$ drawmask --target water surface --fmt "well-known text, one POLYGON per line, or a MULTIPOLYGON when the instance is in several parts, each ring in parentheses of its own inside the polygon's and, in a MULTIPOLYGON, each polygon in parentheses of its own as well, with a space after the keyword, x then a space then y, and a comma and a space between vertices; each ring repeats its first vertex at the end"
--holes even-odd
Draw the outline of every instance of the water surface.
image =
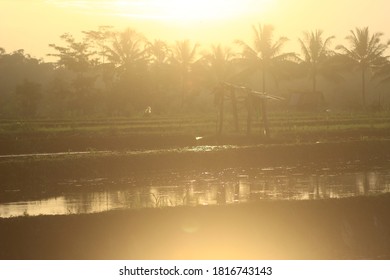
POLYGON ((390 192, 390 167, 374 167, 361 171, 350 171, 339 166, 334 168, 322 167, 314 169, 310 166, 289 166, 262 168, 235 168, 207 171, 186 171, 168 170, 147 174, 132 174, 128 177, 114 179, 110 178, 97 178, 85 180, 74 180, 59 182, 62 191, 58 195, 49 197, 43 195, 33 199, 24 199, 21 190, 8 190, 15 198, 12 202, 0 203, 0 217, 7 217, 29 215, 57 215, 90 213, 101 212, 116 209, 187 206, 208 205, 220 205, 250 202, 264 200, 291 200, 328 199, 377 194, 390 192))

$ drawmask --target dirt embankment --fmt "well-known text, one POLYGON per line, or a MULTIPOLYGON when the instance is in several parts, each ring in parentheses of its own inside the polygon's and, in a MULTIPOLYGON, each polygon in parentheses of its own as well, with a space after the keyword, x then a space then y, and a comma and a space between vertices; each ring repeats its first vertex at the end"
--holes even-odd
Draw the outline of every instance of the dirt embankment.
POLYGON ((212 135, 207 136, 200 134, 173 133, 169 134, 163 131, 157 133, 133 134, 129 133, 91 132, 82 131, 78 132, 45 133, 43 132, 30 132, 7 134, 0 135, 0 155, 35 153, 50 153, 74 151, 85 151, 98 150, 121 151, 139 149, 159 149, 203 145, 237 145, 282 144, 315 143, 318 141, 327 142, 359 141, 362 139, 389 139, 390 135, 390 129, 361 129, 352 130, 316 131, 307 130, 297 133, 285 131, 273 134, 271 138, 265 138, 258 133, 254 133, 250 136, 240 134, 212 135))
POLYGON ((208 149, 198 148, 182 150, 178 149, 128 153, 106 153, 102 154, 96 153, 77 155, 44 156, 44 157, 30 156, 18 158, 0 158, 0 180, 3 185, 14 185, 18 183, 33 185, 37 183, 52 182, 57 180, 81 178, 112 177, 127 176, 133 172, 140 172, 169 169, 203 169, 237 167, 264 166, 318 162, 331 166, 338 162, 359 161, 363 164, 375 161, 379 164, 388 162, 390 158, 390 141, 386 140, 362 141, 306 144, 284 145, 263 145, 257 146, 208 149))
POLYGON ((390 199, 389 194, 376 197, 313 201, 264 201, 253 204, 218 207, 214 206, 115 211, 98 214, 59 216, 22 217, 0 220, 1 259, 390 259, 390 199))

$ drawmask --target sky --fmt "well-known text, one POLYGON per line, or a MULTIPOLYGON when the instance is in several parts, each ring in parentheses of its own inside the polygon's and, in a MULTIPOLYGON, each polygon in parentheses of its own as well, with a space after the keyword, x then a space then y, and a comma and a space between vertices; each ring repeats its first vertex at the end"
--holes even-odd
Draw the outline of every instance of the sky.
POLYGON ((390 26, 388 16, 390 1, 386 0, 284 0, 0 0, 0 46, 8 52, 23 49, 34 57, 48 60, 47 54, 53 51, 47 44, 54 43, 61 45, 60 35, 68 33, 81 38, 81 31, 94 30, 103 25, 113 26, 119 30, 130 27, 140 32, 150 40, 159 39, 172 43, 178 40, 189 39, 205 47, 219 43, 230 46, 237 39, 252 43, 252 25, 263 24, 272 24, 275 28, 275 38, 282 36, 290 38, 285 51, 299 51, 297 40, 306 31, 322 29, 325 36, 335 35, 334 45, 346 43, 344 39, 352 28, 369 26, 371 32, 383 32, 386 42, 390 37, 390 26))

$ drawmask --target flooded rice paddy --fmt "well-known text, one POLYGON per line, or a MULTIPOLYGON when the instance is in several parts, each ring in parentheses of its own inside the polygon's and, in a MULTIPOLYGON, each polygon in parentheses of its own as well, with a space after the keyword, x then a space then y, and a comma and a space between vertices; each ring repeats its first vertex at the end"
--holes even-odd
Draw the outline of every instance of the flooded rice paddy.
POLYGON ((390 166, 372 166, 360 170, 345 168, 355 163, 345 162, 331 168, 322 166, 314 168, 310 166, 287 166, 273 167, 233 168, 210 170, 168 170, 146 173, 136 173, 120 178, 94 178, 75 180, 66 180, 56 183, 56 189, 61 190, 55 195, 49 195, 42 193, 26 198, 20 189, 9 189, 2 192, 8 199, 0 203, 0 217, 13 217, 27 215, 60 215, 102 212, 115 209, 131 209, 207 205, 219 205, 245 203, 266 200, 297 200, 342 198, 354 196, 371 195, 390 192, 390 166))

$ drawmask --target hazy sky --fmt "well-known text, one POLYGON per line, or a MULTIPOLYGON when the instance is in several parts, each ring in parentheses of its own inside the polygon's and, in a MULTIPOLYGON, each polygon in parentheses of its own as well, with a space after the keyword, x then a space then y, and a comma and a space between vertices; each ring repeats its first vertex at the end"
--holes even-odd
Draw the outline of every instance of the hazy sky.
POLYGON ((342 43, 349 30, 358 27, 369 26, 372 32, 383 32, 385 40, 390 39, 390 22, 388 13, 390 5, 390 1, 386 0, 325 0, 165 0, 0 0, 0 47, 6 48, 7 53, 21 48, 33 56, 46 59, 45 55, 50 52, 49 43, 59 43, 59 36, 67 31, 76 36, 80 36, 82 30, 93 30, 102 25, 111 25, 119 29, 131 27, 144 34, 149 40, 162 39, 171 42, 181 39, 190 39, 206 46, 212 43, 218 43, 231 44, 236 38, 250 42, 251 38, 251 25, 259 23, 269 23, 275 25, 276 36, 287 36, 290 40, 286 48, 293 49, 297 47, 297 38, 306 30, 323 29, 326 36, 337 35, 334 44, 342 43))

